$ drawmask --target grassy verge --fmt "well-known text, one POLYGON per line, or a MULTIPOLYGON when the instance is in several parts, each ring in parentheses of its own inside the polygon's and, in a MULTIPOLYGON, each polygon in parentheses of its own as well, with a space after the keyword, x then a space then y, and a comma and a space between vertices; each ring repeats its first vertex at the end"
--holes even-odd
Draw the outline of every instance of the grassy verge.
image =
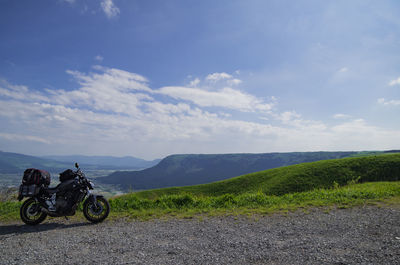
POLYGON ((226 194, 219 196, 197 196, 189 194, 169 195, 165 195, 155 200, 139 198, 136 194, 131 194, 110 200, 113 211, 113 216, 122 217, 145 218, 168 216, 192 217, 197 214, 246 214, 250 213, 265 214, 286 211, 293 211, 301 208, 305 209, 315 207, 334 207, 345 208, 368 203, 389 202, 396 204, 400 199, 400 181, 395 182, 375 182, 349 185, 342 187, 337 187, 329 189, 316 189, 311 191, 286 194, 280 196, 268 195, 261 192, 240 194, 238 195, 226 194))
MULTIPOLYGON (((110 218, 135 218, 143 220, 147 219, 168 217, 175 216, 183 218, 190 218, 199 215, 252 214, 268 214, 278 212, 284 212, 317 207, 334 207, 345 208, 359 205, 383 203, 396 205, 400 205, 400 181, 394 182, 374 182, 359 184, 351 184, 346 186, 327 189, 316 189, 311 191, 285 194, 280 196, 271 195, 267 195, 261 191, 236 195, 230 194, 226 194, 219 196, 199 196, 190 194, 164 195, 156 199, 147 199, 138 197, 135 193, 111 199, 110 198, 111 210, 110 218)), ((0 221, 10 221, 19 219, 19 208, 22 203, 16 202, 2 202, 0 205, 0 221)))

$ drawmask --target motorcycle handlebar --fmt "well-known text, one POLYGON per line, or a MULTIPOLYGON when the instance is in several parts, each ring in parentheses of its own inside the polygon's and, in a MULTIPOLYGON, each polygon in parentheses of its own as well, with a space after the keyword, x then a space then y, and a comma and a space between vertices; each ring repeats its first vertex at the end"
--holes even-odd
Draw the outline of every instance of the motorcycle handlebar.
POLYGON ((83 171, 81 171, 80 167, 79 169, 79 164, 77 163, 75 163, 75 167, 77 168, 76 173, 82 181, 86 183, 90 188, 91 189, 93 189, 93 185, 87 178, 83 171))

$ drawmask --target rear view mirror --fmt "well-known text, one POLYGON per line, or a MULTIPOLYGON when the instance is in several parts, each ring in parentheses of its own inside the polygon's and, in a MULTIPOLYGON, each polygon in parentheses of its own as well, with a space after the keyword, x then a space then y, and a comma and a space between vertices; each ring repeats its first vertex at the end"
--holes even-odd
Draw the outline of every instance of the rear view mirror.
POLYGON ((77 168, 79 168, 79 165, 76 161, 75 166, 77 168))

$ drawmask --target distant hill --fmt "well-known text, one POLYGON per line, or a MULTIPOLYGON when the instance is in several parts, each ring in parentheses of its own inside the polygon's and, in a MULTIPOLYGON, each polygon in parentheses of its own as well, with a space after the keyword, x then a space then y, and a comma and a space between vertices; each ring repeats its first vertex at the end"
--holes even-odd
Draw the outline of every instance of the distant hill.
POLYGON ((41 158, 51 159, 53 160, 71 164, 72 166, 76 162, 80 163, 81 165, 94 166, 98 169, 133 169, 137 170, 151 167, 155 165, 162 160, 160 159, 149 161, 134 157, 130 156, 121 157, 105 156, 89 156, 77 155, 61 156, 54 155, 50 156, 44 156, 41 158))
POLYGON ((166 195, 192 194, 198 196, 220 196, 226 194, 238 194, 262 192, 268 195, 279 195, 296 192, 300 192, 312 190, 318 188, 330 188, 335 186, 335 184, 342 186, 354 182, 395 181, 400 181, 400 154, 382 154, 382 155, 362 157, 357 157, 319 161, 288 166, 266 170, 207 184, 182 187, 177 187, 149 190, 130 194, 125 196, 135 196, 142 198, 154 199, 166 195))
POLYGON ((15 153, 0 151, 0 174, 10 174, 21 173, 27 168, 32 168, 32 167, 46 170, 52 172, 61 172, 68 168, 73 168, 75 162, 78 162, 83 169, 98 170, 106 169, 110 170, 141 169, 153 166, 159 162, 160 160, 147 161, 142 159, 131 157, 94 156, 83 156, 79 155, 67 156, 51 156, 39 157, 15 153))
POLYGON ((35 167, 36 168, 44 169, 44 170, 60 172, 65 169, 73 166, 73 165, 48 159, 40 158, 38 157, 8 152, 4 152, 0 151, 0 173, 21 173, 27 168, 35 167))
POLYGON ((120 184, 123 189, 127 190, 131 189, 136 190, 152 189, 175 186, 182 186, 208 183, 226 179, 249 173, 290 165, 321 160, 334 159, 360 155, 362 156, 371 154, 371 152, 365 152, 361 154, 358 152, 295 152, 291 153, 276 153, 254 154, 230 154, 198 155, 194 154, 188 155, 172 155, 165 158, 155 166, 141 171, 118 171, 98 180, 104 183, 113 184, 120 184))

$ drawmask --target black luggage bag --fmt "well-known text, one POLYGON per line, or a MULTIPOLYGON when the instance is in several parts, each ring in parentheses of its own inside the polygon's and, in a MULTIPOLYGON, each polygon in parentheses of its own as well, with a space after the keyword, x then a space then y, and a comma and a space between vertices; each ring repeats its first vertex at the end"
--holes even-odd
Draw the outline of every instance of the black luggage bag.
POLYGON ((27 197, 31 197, 36 195, 39 193, 41 186, 46 186, 46 187, 50 185, 51 178, 50 177, 50 173, 44 170, 41 170, 33 168, 29 168, 24 171, 24 174, 22 180, 22 184, 20 185, 19 192, 19 198, 27 197))
POLYGON ((65 170, 64 172, 60 173, 59 179, 61 183, 62 182, 63 182, 74 179, 76 177, 76 173, 72 170, 70 169, 65 170))

